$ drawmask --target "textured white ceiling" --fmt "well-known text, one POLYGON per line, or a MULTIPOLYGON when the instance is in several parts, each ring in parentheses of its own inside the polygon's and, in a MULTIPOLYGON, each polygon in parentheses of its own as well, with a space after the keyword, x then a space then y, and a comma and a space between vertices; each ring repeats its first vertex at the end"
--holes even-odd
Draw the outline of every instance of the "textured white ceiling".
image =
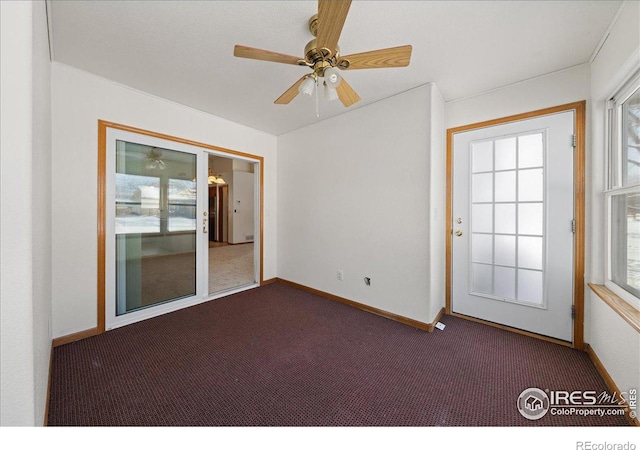
MULTIPOLYGON (((340 103, 320 101, 320 118, 316 117, 314 100, 300 95, 288 105, 274 105, 274 100, 310 69, 301 67, 233 57, 233 45, 239 44, 302 57, 305 44, 312 38, 307 29, 308 19, 318 10, 316 1, 68 1, 54 0, 50 9, 54 59, 119 83, 276 135, 302 127, 346 111, 340 103)), ((407 44, 413 45, 411 64, 405 68, 346 71, 344 77, 363 100, 348 109, 357 108, 429 82, 436 84, 447 101, 474 95, 502 86, 587 62, 593 53, 621 3, 617 1, 353 1, 340 40, 342 55, 407 44)))

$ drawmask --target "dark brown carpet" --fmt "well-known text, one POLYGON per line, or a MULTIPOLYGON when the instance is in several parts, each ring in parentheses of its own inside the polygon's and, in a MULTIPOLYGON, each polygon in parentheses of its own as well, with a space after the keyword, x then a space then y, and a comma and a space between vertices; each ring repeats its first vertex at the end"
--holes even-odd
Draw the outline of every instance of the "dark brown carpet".
POLYGON ((428 333, 280 284, 273 284, 131 325, 54 349, 49 425, 212 426, 623 426, 628 424, 624 417, 546 416, 536 422, 523 418, 516 409, 517 397, 527 387, 557 390, 606 390, 605 384, 585 353, 450 316, 444 316, 445 330, 428 333))

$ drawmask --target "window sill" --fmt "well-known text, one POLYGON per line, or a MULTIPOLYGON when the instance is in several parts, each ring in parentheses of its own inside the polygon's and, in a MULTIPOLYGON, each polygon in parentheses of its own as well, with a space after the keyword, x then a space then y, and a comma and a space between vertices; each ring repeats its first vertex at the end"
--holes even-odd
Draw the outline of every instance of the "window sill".
POLYGON ((603 285, 599 285, 590 283, 588 285, 594 293, 606 303, 639 333, 640 333, 640 311, 637 310, 627 302, 612 291, 603 285))

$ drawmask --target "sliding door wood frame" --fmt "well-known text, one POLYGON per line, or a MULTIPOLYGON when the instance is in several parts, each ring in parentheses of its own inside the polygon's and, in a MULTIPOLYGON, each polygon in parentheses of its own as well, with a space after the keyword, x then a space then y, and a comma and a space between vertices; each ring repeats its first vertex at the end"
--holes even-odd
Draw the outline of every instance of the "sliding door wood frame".
POLYGON ((97 327, 92 335, 106 332, 106 313, 105 309, 106 301, 106 203, 106 177, 107 130, 111 128, 198 147, 206 150, 210 150, 221 153, 230 157, 237 156, 251 159, 259 162, 260 172, 260 190, 259 197, 260 201, 259 222, 260 237, 259 260, 259 285, 263 284, 264 238, 264 163, 263 157, 186 139, 125 125, 106 121, 98 120, 98 172, 97 251, 97 327))
POLYGON ((484 323, 489 325, 564 345, 569 345, 579 350, 584 350, 584 291, 585 287, 584 274, 585 216, 585 139, 586 117, 586 100, 533 111, 453 128, 447 129, 446 152, 446 212, 445 216, 446 224, 446 313, 451 315, 484 323), (575 315, 573 323, 573 341, 571 345, 559 340, 517 329, 489 322, 459 314, 453 313, 451 296, 452 282, 452 237, 453 227, 452 207, 453 145, 453 138, 455 134, 464 132, 527 119, 575 110, 574 127, 576 140, 574 151, 574 218, 576 222, 574 241, 573 304, 575 308, 575 315))

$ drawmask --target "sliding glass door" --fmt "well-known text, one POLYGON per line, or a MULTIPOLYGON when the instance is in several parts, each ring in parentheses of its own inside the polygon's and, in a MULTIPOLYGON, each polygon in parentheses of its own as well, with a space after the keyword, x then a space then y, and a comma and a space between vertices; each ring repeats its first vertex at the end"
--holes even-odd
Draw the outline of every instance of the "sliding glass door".
POLYGON ((109 130, 107 141, 107 178, 106 201, 107 206, 106 259, 106 328, 121 326, 201 302, 206 292, 206 281, 203 276, 202 248, 205 241, 203 231, 208 229, 208 216, 202 202, 206 199, 205 188, 199 187, 198 178, 206 179, 206 157, 200 148, 121 130, 109 130))
POLYGON ((105 317, 106 330, 149 318, 260 285, 260 218, 259 163, 246 157, 226 158, 209 150, 179 141, 109 127, 106 138, 105 231, 105 317), (212 193, 227 192, 226 201, 221 205, 212 200, 212 193), (227 220, 220 222, 218 214, 227 220))

